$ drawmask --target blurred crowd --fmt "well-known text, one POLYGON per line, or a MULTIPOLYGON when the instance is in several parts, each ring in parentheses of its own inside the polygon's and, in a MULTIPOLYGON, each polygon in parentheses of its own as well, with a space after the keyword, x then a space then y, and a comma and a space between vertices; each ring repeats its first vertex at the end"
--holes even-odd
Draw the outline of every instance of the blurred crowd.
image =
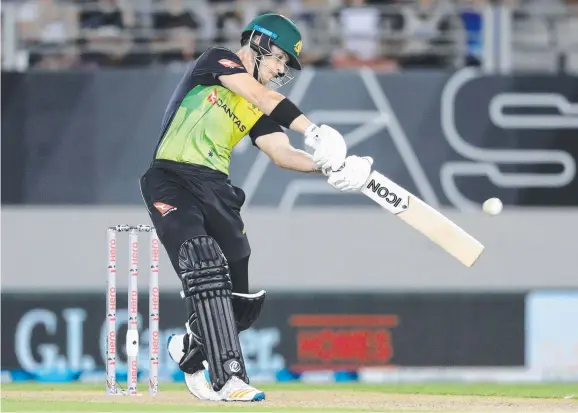
MULTIPOLYGON (((449 67, 480 64, 482 41, 482 7, 491 0, 3 0, 3 4, 13 4, 17 47, 28 68, 54 69, 84 67, 181 66, 200 55, 208 46, 221 45, 236 50, 239 46, 240 31, 253 17, 264 12, 278 12, 294 20, 302 31, 304 44, 302 58, 304 65, 343 67, 367 66, 384 70, 413 67, 449 67)), ((504 0, 514 2, 535 0, 504 0)))

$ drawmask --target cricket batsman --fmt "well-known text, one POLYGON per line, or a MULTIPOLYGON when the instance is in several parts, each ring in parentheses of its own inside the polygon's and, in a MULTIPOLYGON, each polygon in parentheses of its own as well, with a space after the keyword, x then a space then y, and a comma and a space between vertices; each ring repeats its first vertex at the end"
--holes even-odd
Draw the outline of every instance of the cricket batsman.
POLYGON ((209 48, 189 67, 171 97, 164 117, 159 141, 149 168, 140 179, 142 196, 159 237, 181 282, 187 311, 186 334, 171 336, 168 345, 169 354, 185 374, 185 381, 190 392, 199 399, 220 401, 260 401, 266 395, 249 384, 238 333, 250 327, 258 317, 265 298, 265 291, 249 294, 248 268, 251 251, 240 212, 245 200, 245 192, 231 184, 229 177, 230 156, 235 145, 246 136, 279 167, 298 172, 324 174, 332 186, 341 191, 358 191, 370 175, 371 158, 347 157, 346 144, 341 134, 330 126, 313 124, 292 101, 274 90, 290 81, 301 68, 299 57, 302 47, 301 34, 293 22, 280 14, 264 14, 251 21, 242 32, 240 49, 236 53, 221 47, 209 48), (314 149, 313 154, 292 147, 283 127, 303 134, 306 144, 314 149))

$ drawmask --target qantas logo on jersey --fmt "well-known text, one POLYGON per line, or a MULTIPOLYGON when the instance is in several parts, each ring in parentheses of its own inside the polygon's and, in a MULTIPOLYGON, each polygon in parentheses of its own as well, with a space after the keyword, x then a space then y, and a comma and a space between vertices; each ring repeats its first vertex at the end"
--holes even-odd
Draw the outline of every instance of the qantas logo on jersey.
POLYGON ((220 59, 218 62, 223 66, 229 68, 237 68, 242 66, 239 64, 228 59, 220 59))
POLYGON ((208 95, 207 99, 211 104, 219 107, 225 111, 225 112, 237 127, 241 133, 247 130, 246 126, 242 124, 240 119, 236 115, 233 110, 228 107, 226 103, 224 103, 222 99, 218 98, 217 89, 215 89, 208 95))
POLYGON ((214 89, 209 95, 207 98, 208 101, 212 104, 213 104, 217 103, 218 97, 217 89, 214 89))

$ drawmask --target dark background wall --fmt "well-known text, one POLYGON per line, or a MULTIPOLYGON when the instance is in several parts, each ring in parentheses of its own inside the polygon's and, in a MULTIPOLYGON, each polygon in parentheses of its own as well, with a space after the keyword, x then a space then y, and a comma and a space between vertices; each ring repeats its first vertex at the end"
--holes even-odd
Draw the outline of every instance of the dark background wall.
MULTIPOLYGON (((316 121, 333 125, 346 135, 352 153, 374 156, 376 168, 432 204, 454 206, 464 209, 491 196, 499 196, 509 205, 578 205, 578 182, 575 178, 575 162, 578 152, 576 107, 578 100, 578 78, 570 76, 485 76, 469 69, 456 72, 422 72, 381 75, 364 71, 306 71, 284 89, 316 121), (497 115, 492 116, 492 104, 498 104, 497 115), (500 106, 500 99, 505 99, 507 104, 500 106)), ((138 179, 149 163, 158 138, 161 116, 180 74, 167 71, 115 70, 94 72, 2 74, 2 204, 86 204, 101 205, 139 204, 138 179)), ((277 207, 370 204, 366 199, 324 193, 322 189, 303 195, 303 184, 318 179, 281 170, 270 164, 246 141, 233 153, 232 180, 249 192, 248 205, 277 207)), ((294 145, 302 147, 301 139, 291 133, 294 145)))

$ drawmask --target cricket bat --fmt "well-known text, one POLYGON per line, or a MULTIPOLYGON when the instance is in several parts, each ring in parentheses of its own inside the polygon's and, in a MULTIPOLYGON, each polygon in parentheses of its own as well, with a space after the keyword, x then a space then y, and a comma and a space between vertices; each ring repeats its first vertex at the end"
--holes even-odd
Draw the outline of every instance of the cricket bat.
POLYGON ((420 199, 375 170, 371 174, 361 190, 362 193, 384 208, 427 237, 466 266, 471 267, 482 254, 484 247, 481 243, 438 211, 427 204, 420 199))

